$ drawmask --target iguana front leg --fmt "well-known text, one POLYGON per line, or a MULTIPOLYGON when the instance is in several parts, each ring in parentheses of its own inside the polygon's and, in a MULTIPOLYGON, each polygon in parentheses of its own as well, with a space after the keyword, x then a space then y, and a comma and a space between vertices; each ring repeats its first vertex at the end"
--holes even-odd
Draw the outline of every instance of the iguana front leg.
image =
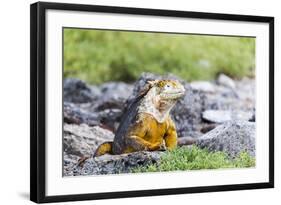
POLYGON ((170 118, 169 121, 169 127, 166 133, 164 138, 165 142, 165 144, 168 150, 172 150, 172 149, 176 148, 177 144, 177 136, 176 127, 174 123, 170 118))
POLYGON ((150 151, 158 150, 160 148, 161 144, 162 143, 152 143, 144 139, 147 133, 147 123, 143 121, 145 119, 140 119, 135 122, 135 123, 128 134, 125 139, 126 141, 126 145, 131 148, 134 150, 132 151, 141 151, 145 150, 150 151))
POLYGON ((150 143, 150 142, 145 140, 142 138, 135 135, 131 136, 128 136, 127 141, 128 144, 136 150, 134 151, 144 151, 142 150, 150 151, 154 151, 160 149, 160 147, 162 143, 150 143))

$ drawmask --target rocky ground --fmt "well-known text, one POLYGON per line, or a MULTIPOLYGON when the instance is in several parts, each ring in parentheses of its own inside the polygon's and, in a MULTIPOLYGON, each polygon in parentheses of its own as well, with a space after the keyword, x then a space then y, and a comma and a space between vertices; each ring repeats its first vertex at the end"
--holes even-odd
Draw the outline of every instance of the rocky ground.
POLYGON ((175 76, 170 75, 163 77, 148 73, 144 73, 134 84, 128 84, 121 82, 113 82, 105 83, 99 86, 93 86, 76 79, 65 79, 64 84, 64 137, 63 141, 64 149, 64 176, 80 175, 124 173, 129 172, 134 167, 151 163, 157 163, 162 153, 163 152, 142 152, 113 156, 107 155, 100 157, 87 159, 83 166, 78 166, 78 160, 82 157, 87 156, 91 156, 99 144, 105 141, 112 141, 117 127, 129 101, 135 97, 147 80, 159 79, 163 78, 176 79, 182 82, 186 90, 186 94, 177 104, 171 112, 172 117, 176 124, 179 138, 178 145, 182 146, 195 143, 200 147, 209 149, 211 151, 225 151, 230 157, 234 157, 242 151, 247 151, 250 155, 255 156, 255 83, 254 79, 250 79, 234 80, 223 74, 219 75, 216 81, 211 82, 207 81, 200 81, 188 83, 175 76))

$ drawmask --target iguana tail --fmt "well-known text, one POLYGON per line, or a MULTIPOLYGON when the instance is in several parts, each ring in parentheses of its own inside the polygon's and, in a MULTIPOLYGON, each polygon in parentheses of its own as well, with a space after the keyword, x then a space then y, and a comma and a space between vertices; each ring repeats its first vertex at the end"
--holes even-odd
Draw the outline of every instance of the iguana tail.
POLYGON ((96 157, 106 154, 113 154, 112 151, 112 143, 114 142, 105 142, 101 144, 96 150, 94 154, 94 157, 96 157))

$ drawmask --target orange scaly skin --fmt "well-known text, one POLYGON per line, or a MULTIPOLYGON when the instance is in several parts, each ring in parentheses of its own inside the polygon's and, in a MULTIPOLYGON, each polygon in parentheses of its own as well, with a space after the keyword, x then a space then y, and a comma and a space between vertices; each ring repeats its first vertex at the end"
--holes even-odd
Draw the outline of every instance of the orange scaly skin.
POLYGON ((177 134, 175 125, 171 118, 169 113, 171 109, 175 104, 178 99, 184 95, 184 88, 178 81, 170 80, 156 80, 148 82, 143 98, 137 110, 137 114, 134 122, 128 128, 125 135, 121 138, 115 137, 114 141, 101 144, 95 152, 94 156, 100 156, 107 153, 110 154, 119 154, 140 151, 144 151, 167 150, 165 149, 171 150, 175 148, 177 144, 177 134), (119 146, 119 151, 114 151, 114 145, 119 146), (121 143, 120 140, 124 140, 121 143))
POLYGON ((136 122, 129 130, 127 137, 125 138, 127 146, 124 150, 125 153, 144 150, 152 151, 167 147, 169 149, 174 149, 177 143, 177 135, 175 125, 169 116, 165 121, 161 123, 156 120, 152 115, 145 113, 139 114, 136 122))

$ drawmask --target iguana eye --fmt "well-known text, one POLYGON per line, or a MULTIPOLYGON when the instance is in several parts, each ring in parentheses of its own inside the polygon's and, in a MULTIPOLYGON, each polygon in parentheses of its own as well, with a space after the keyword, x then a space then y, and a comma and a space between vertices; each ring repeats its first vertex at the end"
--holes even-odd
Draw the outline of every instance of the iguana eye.
POLYGON ((166 86, 165 84, 165 88, 170 88, 171 86, 167 84, 166 86))

